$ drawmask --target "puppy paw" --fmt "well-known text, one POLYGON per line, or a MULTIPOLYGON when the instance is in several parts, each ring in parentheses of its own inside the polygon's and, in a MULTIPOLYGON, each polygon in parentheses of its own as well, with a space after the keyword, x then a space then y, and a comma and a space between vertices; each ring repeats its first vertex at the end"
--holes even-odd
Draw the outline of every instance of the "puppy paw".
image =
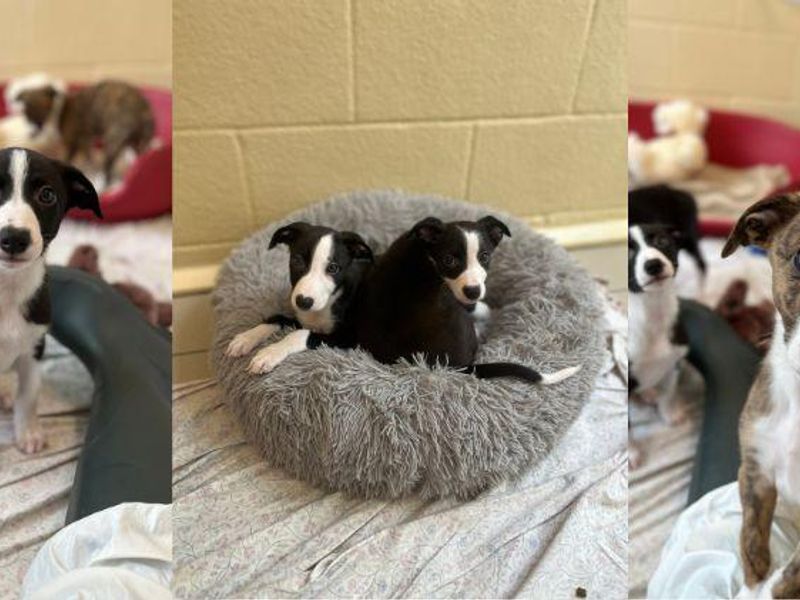
POLYGON ((635 470, 639 468, 643 463, 643 453, 639 447, 635 444, 628 444, 628 460, 629 470, 635 470))
POLYGON ((229 344, 226 350, 226 355, 232 357, 240 357, 251 352, 260 342, 274 333, 278 328, 277 326, 264 324, 238 334, 233 339, 229 344))
POLYGON ((28 426, 16 434, 16 444, 20 451, 26 454, 33 454, 42 451, 46 445, 46 439, 43 431, 40 425, 37 423, 28 426))
POLYGON ((278 344, 273 344, 261 350, 253 357, 248 369, 250 373, 257 374, 261 374, 270 372, 286 358, 287 354, 278 344))
POLYGON ((667 424, 671 426, 677 426, 686 422, 689 417, 689 413, 687 407, 682 405, 678 405, 674 406, 669 406, 660 411, 662 417, 667 424))

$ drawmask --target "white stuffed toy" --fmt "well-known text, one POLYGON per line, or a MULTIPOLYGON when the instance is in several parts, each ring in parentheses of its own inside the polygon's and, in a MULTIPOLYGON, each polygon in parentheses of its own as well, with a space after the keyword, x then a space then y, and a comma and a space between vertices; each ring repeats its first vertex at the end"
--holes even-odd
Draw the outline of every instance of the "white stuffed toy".
POLYGON ((657 105, 652 114, 655 132, 659 137, 647 141, 643 140, 635 133, 628 134, 628 169, 634 186, 648 185, 677 182, 687 179, 702 169, 707 164, 708 156, 707 147, 703 136, 708 120, 708 111, 687 100, 678 100, 657 105))

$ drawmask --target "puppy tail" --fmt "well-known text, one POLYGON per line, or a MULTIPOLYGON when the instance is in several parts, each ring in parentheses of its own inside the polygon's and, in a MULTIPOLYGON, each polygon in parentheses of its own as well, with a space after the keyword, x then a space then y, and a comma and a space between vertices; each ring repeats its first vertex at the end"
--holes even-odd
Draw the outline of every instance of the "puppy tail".
POLYGON ((513 377, 533 383, 540 383, 544 385, 551 385, 562 381, 570 377, 582 369, 580 365, 566 368, 560 370, 552 373, 541 373, 531 368, 519 364, 500 362, 495 363, 487 363, 471 365, 463 369, 463 371, 472 374, 481 379, 490 379, 502 377, 513 377))

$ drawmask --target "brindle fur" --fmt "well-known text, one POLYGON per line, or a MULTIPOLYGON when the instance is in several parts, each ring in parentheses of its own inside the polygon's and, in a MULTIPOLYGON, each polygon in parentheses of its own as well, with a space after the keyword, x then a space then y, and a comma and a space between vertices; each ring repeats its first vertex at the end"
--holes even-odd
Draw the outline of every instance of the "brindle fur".
POLYGON ((131 147, 138 155, 145 151, 154 137, 155 123, 151 107, 147 101, 136 88, 123 82, 107 80, 67 95, 60 115, 59 128, 65 149, 67 161, 72 162, 79 154, 88 159, 95 139, 102 140, 104 156, 103 171, 107 183, 111 181, 113 166, 119 156, 126 147, 131 147))
MULTIPOLYGON (((763 365, 752 387, 741 417, 739 430, 742 461, 738 479, 743 512, 743 519, 740 542, 746 585, 751 588, 766 578, 772 565, 769 544, 771 526, 777 500, 777 492, 774 482, 761 470, 753 440, 755 423, 771 411, 770 392, 770 371, 767 365, 763 365)), ((800 192, 767 198, 753 205, 741 217, 723 249, 723 257, 728 256, 740 245, 757 245, 767 250, 773 274, 773 293, 775 305, 784 322, 787 342, 798 323, 800 312, 800 279, 794 275, 793 257, 797 251, 800 238, 800 192)), ((800 598, 800 545, 789 563, 785 566, 783 575, 773 588, 772 593, 775 598, 800 598)))

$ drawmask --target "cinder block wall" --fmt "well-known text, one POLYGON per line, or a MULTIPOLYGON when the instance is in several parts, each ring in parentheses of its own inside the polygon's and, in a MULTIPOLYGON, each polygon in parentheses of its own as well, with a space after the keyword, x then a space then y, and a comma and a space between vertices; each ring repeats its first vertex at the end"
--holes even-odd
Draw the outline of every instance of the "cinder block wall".
POLYGON ((631 98, 658 99, 682 96, 692 98, 709 106, 766 115, 800 127, 800 2, 787 0, 629 0, 629 81, 631 98))
POLYGON ((379 186, 438 193, 493 205, 543 224, 565 224, 624 216, 625 179, 626 83, 625 79, 626 11, 625 0, 566 0, 547 2, 524 0, 229 0, 174 0, 175 121, 175 263, 177 267, 218 262, 239 240, 263 225, 333 192, 379 186))
POLYGON ((40 70, 72 81, 91 81, 106 77, 121 78, 135 83, 171 87, 172 16, 170 0, 0 0, 0 80, 40 70))

